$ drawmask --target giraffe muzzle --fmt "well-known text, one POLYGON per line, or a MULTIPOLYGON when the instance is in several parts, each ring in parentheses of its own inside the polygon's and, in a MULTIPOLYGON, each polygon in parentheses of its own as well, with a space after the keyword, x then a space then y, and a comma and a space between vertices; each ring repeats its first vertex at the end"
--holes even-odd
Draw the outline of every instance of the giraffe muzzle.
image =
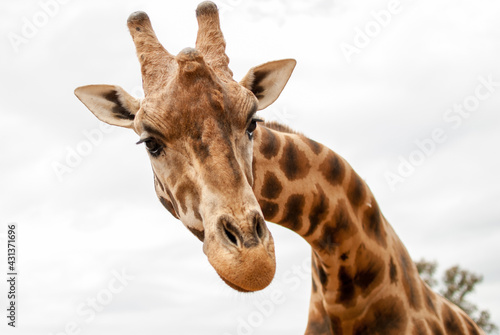
POLYGON ((268 286, 274 277, 276 265, 275 261, 274 246, 273 238, 267 227, 261 214, 254 210, 245 220, 239 221, 229 215, 222 215, 217 218, 214 236, 205 240, 206 253, 209 261, 224 282, 232 288, 241 292, 249 292, 261 290, 268 286))

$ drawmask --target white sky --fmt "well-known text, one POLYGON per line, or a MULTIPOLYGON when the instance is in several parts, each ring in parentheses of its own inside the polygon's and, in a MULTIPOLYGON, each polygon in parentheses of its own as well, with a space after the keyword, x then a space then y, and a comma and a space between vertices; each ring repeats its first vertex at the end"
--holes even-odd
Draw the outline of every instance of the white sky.
MULTIPOLYGON (((126 25, 127 15, 136 10, 147 11, 164 46, 174 54, 194 44, 197 26, 194 11, 198 1, 70 1, 54 6, 55 0, 0 2, 0 92, 1 106, 0 245, 4 256, 6 224, 13 221, 19 223, 19 328, 15 334, 244 334, 303 334, 307 319, 310 285, 309 274, 298 269, 309 259, 309 246, 297 235, 270 223, 277 250, 278 272, 272 285, 262 292, 246 295, 234 292, 220 280, 202 252, 201 243, 160 205, 154 192, 149 160, 142 146, 135 146, 136 135, 124 129, 101 130, 99 121, 72 95, 75 87, 95 83, 117 84, 136 94, 140 91, 140 70, 126 25), (54 162, 64 164, 70 151, 87 149, 89 153, 59 180, 52 166, 54 162), (95 134, 96 144, 85 147, 85 132, 95 134), (94 316, 88 304, 94 299, 102 302, 94 316), (124 269, 131 278, 117 281, 115 275, 124 269), (16 46, 12 44, 13 35, 25 39, 16 46), (40 27, 30 30, 28 26, 36 22, 40 27)), ((225 0, 218 2, 231 65, 237 80, 252 66, 274 59, 295 58, 299 63, 281 98, 261 116, 284 122, 342 154, 370 185, 383 211, 415 260, 424 257, 439 262, 441 271, 455 263, 484 276, 484 281, 470 299, 492 313, 493 321, 500 326, 500 162, 498 146, 500 142, 500 85, 487 90, 480 78, 500 83, 500 2, 492 0, 439 0, 401 1, 397 11, 380 31, 372 30, 369 42, 348 63, 340 45, 353 44, 357 31, 377 27, 373 12, 388 8, 389 1, 225 0), (438 128, 444 138, 393 191, 384 177, 388 171, 396 173, 401 159, 419 159, 416 142, 429 140, 438 128), (464 103, 472 110, 467 118, 447 110, 464 103)), ((0 293, 5 300, 6 282, 1 281, 0 293)), ((2 315, 1 333, 7 329, 2 315)))

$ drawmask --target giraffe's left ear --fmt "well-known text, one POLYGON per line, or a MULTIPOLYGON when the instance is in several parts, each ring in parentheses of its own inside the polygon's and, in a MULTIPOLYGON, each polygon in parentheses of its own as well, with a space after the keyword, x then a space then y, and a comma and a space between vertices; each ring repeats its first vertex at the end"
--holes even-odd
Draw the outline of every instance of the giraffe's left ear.
POLYGON ((295 59, 283 59, 285 60, 272 61, 250 69, 250 70, 240 82, 241 85, 253 92, 259 101, 258 106, 258 110, 262 110, 274 102, 279 96, 289 79, 296 64, 295 59))
POLYGON ((74 92, 80 101, 100 120, 112 125, 133 129, 135 115, 140 107, 140 100, 131 96, 121 87, 114 85, 89 85, 76 88, 74 92))

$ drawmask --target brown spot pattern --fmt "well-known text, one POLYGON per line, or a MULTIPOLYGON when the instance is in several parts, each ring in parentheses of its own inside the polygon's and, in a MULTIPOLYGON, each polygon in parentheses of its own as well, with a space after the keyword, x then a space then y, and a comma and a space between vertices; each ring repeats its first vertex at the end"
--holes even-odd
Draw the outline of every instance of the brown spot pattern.
POLYGON ((308 145, 313 152, 313 153, 317 155, 320 154, 323 148, 323 146, 317 142, 311 139, 304 137, 302 137, 303 142, 308 145))
POLYGON ((261 192, 261 195, 266 198, 271 199, 276 199, 281 193, 283 189, 282 185, 278 178, 277 177, 273 172, 268 171, 265 173, 263 185, 261 192))
POLYGON ((341 323, 341 319, 337 316, 333 315, 330 315, 330 319, 331 331, 328 335, 332 334, 333 335, 344 335, 341 323))
POLYGON ((371 293, 374 288, 380 285, 384 277, 385 264, 382 259, 366 248, 364 244, 361 244, 356 253, 356 258, 355 262, 356 266, 356 273, 354 277, 354 282, 361 290, 361 294, 365 297, 371 293))
POLYGON ((427 329, 425 324, 423 320, 419 320, 413 319, 413 330, 412 335, 427 335, 427 329))
POLYGON ((378 205, 376 201, 372 197, 371 206, 372 207, 368 207, 364 212, 362 221, 363 225, 363 230, 367 233, 370 238, 375 239, 375 241, 383 247, 387 247, 386 238, 386 233, 383 224, 382 216, 378 205))
POLYGON ((357 231, 349 214, 345 200, 341 199, 338 203, 332 216, 331 220, 323 225, 323 230, 320 238, 313 242, 313 244, 320 252, 332 254, 341 243, 354 235, 357 231))
POLYGON ((443 303, 442 308, 442 317, 447 335, 465 335, 460 325, 460 321, 457 316, 455 312, 451 310, 447 303, 443 303))
POLYGON ((330 151, 325 159, 322 164, 318 167, 325 178, 331 185, 335 186, 341 184, 344 178, 345 174, 345 168, 341 160, 334 152, 330 151))
POLYGON ((301 230, 302 224, 302 216, 305 203, 305 199, 304 195, 298 194, 290 195, 287 201, 284 206, 284 210, 283 217, 278 223, 295 231, 301 230))
POLYGON ((320 282, 325 290, 328 284, 328 277, 325 270, 324 269, 322 265, 319 265, 318 268, 318 276, 320 280, 320 282))
POLYGON ((440 325, 435 321, 430 319, 426 319, 427 324, 429 327, 431 331, 432 335, 444 335, 444 333, 440 325))
POLYGON ((311 167, 308 159, 304 152, 295 145, 292 140, 288 139, 283 149, 283 152, 279 162, 281 170, 283 171, 288 180, 294 180, 304 178, 308 173, 311 167))
POLYGON ((339 285, 337 298, 335 302, 341 304, 347 307, 354 306, 356 297, 355 294, 355 287, 351 268, 344 266, 339 267, 338 277, 339 285))
POLYGON ((400 252, 400 268, 402 272, 402 279, 403 286, 410 305, 413 309, 417 310, 421 308, 421 302, 420 297, 418 293, 418 283, 415 277, 415 271, 413 267, 413 264, 406 251, 403 248, 400 252))
POLYGON ((371 305, 363 318, 355 323, 353 329, 353 335, 364 335, 368 334, 375 335, 398 335, 405 334, 408 321, 406 313, 402 302, 396 297, 385 297, 371 305))
POLYGON ((190 179, 186 179, 179 185, 176 191, 176 198, 180 205, 184 214, 188 213, 187 212, 186 200, 188 196, 191 198, 193 209, 196 213, 199 207, 200 201, 200 197, 197 189, 196 188, 194 183, 190 179))
POLYGON ((347 191, 347 196, 354 210, 361 205, 366 195, 365 184, 353 169, 347 191))
POLYGON ((395 266, 392 256, 390 259, 389 269, 389 273, 391 284, 397 284, 397 271, 396 264, 395 266))
POLYGON ((352 267, 341 266, 338 273, 339 289, 338 287, 339 294, 337 297, 336 302, 347 307, 353 306, 355 304, 357 296, 361 294, 364 297, 368 296, 373 290, 375 288, 380 285, 383 280, 385 266, 383 261, 373 253, 367 249, 364 244, 361 244, 356 253, 355 265, 355 269, 352 267))
POLYGON ((437 315, 437 311, 435 306, 433 298, 434 298, 434 293, 425 285, 423 285, 423 290, 424 298, 428 310, 435 315, 437 315))
POLYGON ((263 199, 259 200, 259 204, 262 210, 265 220, 271 221, 277 214, 279 210, 279 206, 275 203, 270 201, 262 200, 263 199))
POLYGON ((280 147, 280 139, 270 130, 266 128, 261 128, 263 129, 262 133, 262 137, 261 144, 259 148, 260 153, 267 159, 270 159, 274 157, 278 154, 280 147))
POLYGON ((338 334, 342 335, 342 333, 336 333, 338 332, 333 333, 330 323, 330 319, 327 315, 321 302, 317 302, 314 304, 314 308, 318 313, 315 319, 309 320, 305 334, 308 335, 327 335, 338 334))
POLYGON ((308 231, 304 234, 304 238, 314 233, 319 224, 325 219, 328 213, 329 201, 328 197, 325 194, 321 186, 317 184, 316 187, 318 192, 313 194, 313 201, 309 216, 309 227, 308 231))
POLYGON ((468 331, 470 335, 480 335, 477 325, 467 316, 463 316, 463 320, 464 320, 468 331))

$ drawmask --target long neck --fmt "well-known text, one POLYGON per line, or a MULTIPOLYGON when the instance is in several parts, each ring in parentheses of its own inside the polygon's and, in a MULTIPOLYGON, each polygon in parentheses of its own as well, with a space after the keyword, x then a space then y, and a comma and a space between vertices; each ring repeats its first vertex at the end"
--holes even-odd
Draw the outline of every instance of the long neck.
POLYGON ((440 299, 421 281, 415 266, 401 242, 381 213, 371 191, 345 160, 326 147, 299 134, 284 132, 260 126, 255 134, 253 170, 254 178, 253 190, 267 220, 291 229, 303 237, 312 246, 312 290, 308 332, 316 334, 351 334, 378 320, 405 335, 414 324, 407 314, 417 315, 431 311, 435 317, 432 322, 437 322, 441 319, 436 311, 441 305, 440 299))

